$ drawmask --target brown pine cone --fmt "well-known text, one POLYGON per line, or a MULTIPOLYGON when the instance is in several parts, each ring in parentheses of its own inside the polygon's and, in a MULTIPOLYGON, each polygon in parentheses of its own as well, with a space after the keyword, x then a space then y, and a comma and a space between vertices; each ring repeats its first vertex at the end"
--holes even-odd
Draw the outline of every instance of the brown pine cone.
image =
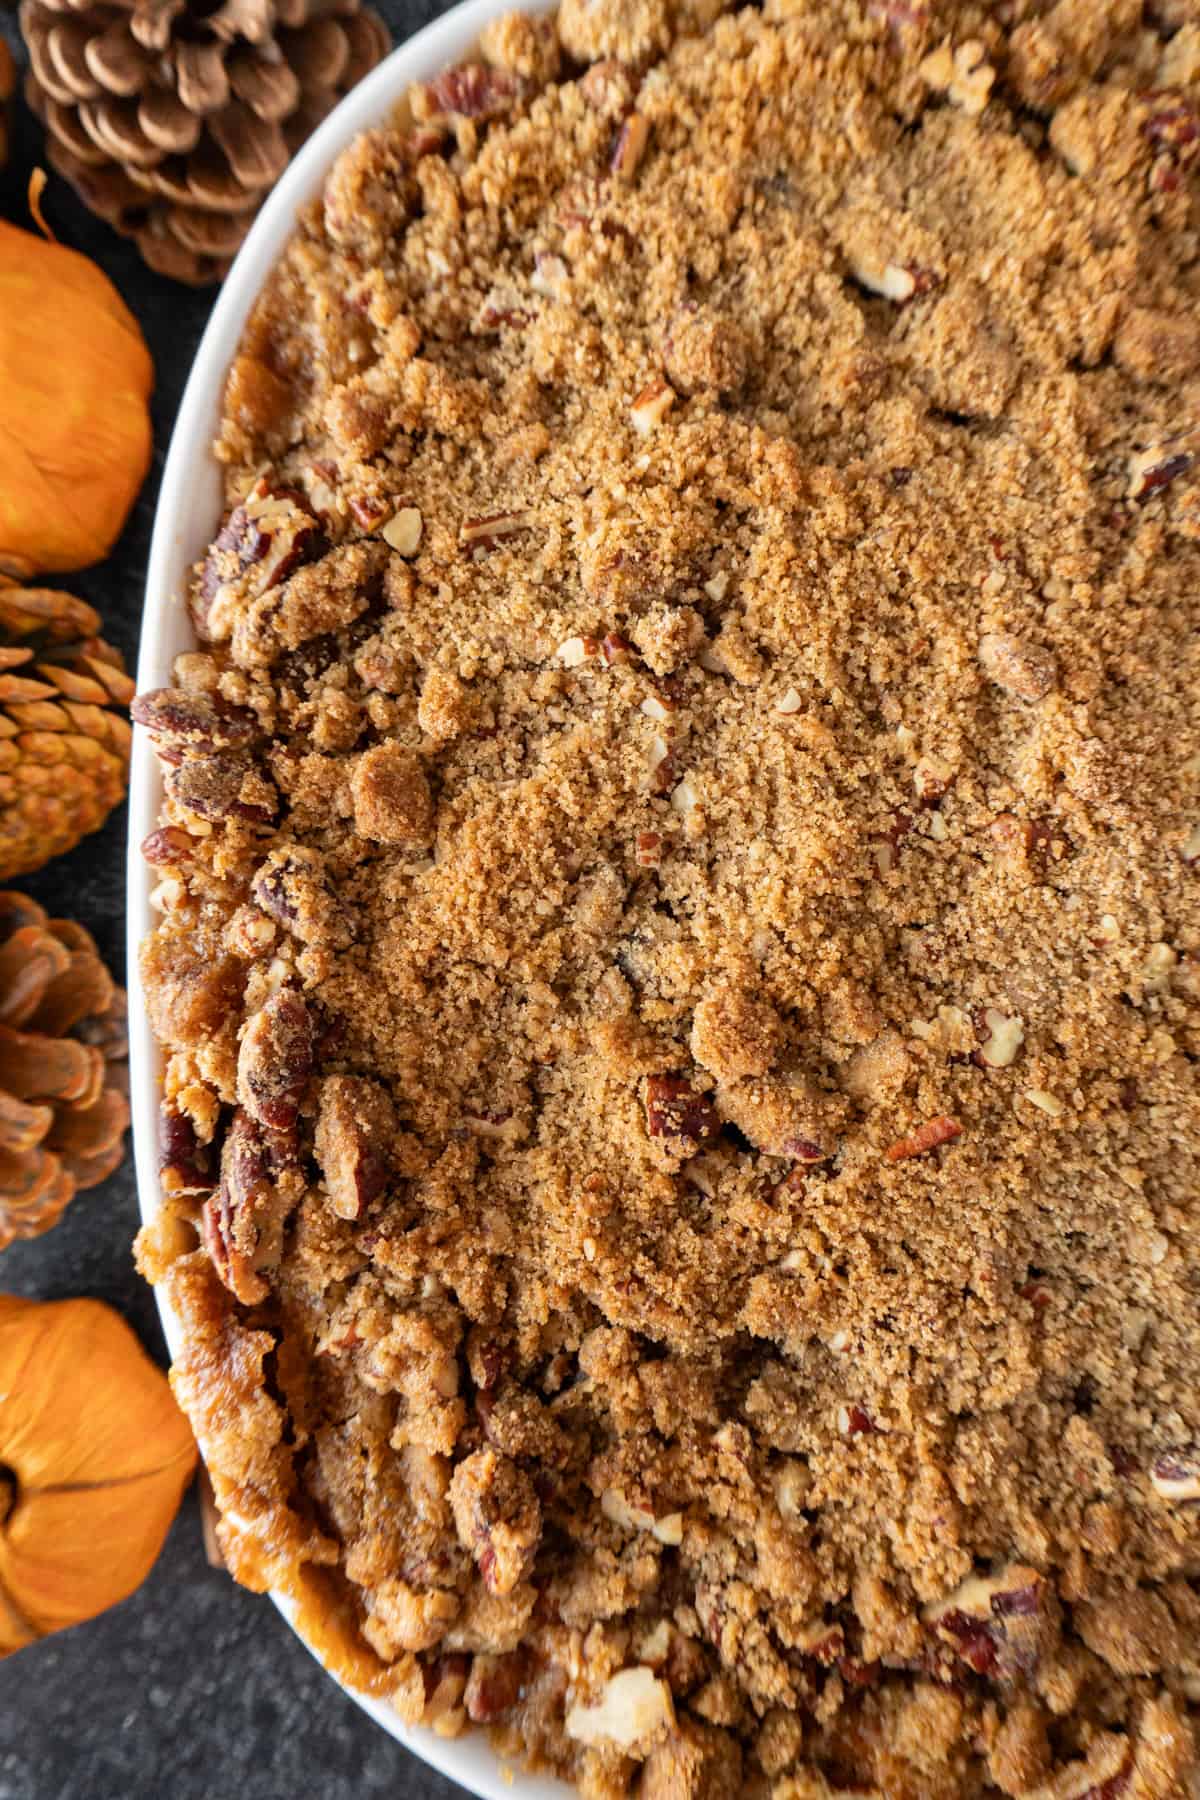
POLYGON ((343 95, 385 55, 391 44, 383 20, 358 0, 194 0, 100 0, 82 10, 77 0, 22 0, 19 17, 32 62, 25 95, 47 126, 47 158, 89 207, 124 235, 133 237, 148 264, 162 274, 197 286, 223 278, 262 201, 293 154, 343 95))
POLYGON ((100 616, 82 600, 55 590, 26 588, 0 575, 0 881, 34 871, 99 827, 125 794, 131 735, 125 709, 134 691, 119 652, 97 637, 100 616))
POLYGON ((123 1134, 128 1123, 126 999, 105 968, 91 934, 73 921, 48 919, 42 908, 23 894, 0 891, 0 1250, 16 1239, 33 1237, 51 1228, 76 1191, 96 1185, 117 1167, 124 1155, 123 1134))

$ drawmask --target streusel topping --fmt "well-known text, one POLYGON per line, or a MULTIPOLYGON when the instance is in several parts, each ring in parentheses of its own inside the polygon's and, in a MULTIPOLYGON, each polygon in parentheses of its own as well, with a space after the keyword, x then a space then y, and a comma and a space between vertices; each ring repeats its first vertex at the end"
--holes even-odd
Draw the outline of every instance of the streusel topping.
POLYGON ((257 306, 229 379, 220 439, 228 511, 189 596, 202 647, 135 710, 165 760, 167 804, 147 853, 163 875, 143 979, 166 1059, 163 1214, 141 1246, 187 1329, 174 1379, 209 1462, 235 1573, 289 1591, 332 1666, 445 1733, 487 1723, 508 1752, 571 1777, 592 1800, 1026 1795, 1057 1800, 1191 1795, 1200 1686, 1200 1328, 1196 1216, 1200 1021, 1200 16, 1190 1, 778 1, 717 17, 716 0, 565 0, 554 20, 501 19, 479 52, 342 156, 257 306))

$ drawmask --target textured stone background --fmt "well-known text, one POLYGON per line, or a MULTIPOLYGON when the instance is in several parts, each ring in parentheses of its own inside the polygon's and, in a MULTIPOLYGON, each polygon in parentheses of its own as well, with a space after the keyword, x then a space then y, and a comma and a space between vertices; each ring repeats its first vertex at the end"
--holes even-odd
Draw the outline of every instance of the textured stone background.
MULTIPOLYGON (((138 1594, 108 1614, 0 1663, 0 1800, 374 1800, 451 1800, 462 1792, 405 1753, 335 1688, 268 1603, 243 1592, 204 1562, 194 1492, 187 1498, 156 1567, 138 1594)), ((102 612, 106 633, 134 666, 144 573, 158 483, 178 400, 213 298, 166 282, 145 270, 134 250, 86 214, 56 179, 48 192, 47 214, 58 236, 99 261, 139 319, 157 365, 154 466, 122 539, 110 561, 66 582, 102 612)), ((43 1299, 86 1293, 109 1301, 131 1322, 152 1354, 165 1360, 153 1297, 132 1269, 130 1246, 138 1218, 131 1160, 105 1185, 77 1198, 53 1233, 0 1254, 0 1289, 43 1299)), ((122 807, 102 832, 22 885, 53 913, 73 914, 94 932, 115 973, 123 973, 125 814, 122 807)), ((29 170, 40 160, 40 130, 23 106, 18 106, 13 158, 0 178, 0 216, 27 224, 24 197, 29 170)), ((445 8, 430 0, 375 0, 399 42, 445 8)), ((18 48, 13 15, 0 12, 0 31, 18 48)))

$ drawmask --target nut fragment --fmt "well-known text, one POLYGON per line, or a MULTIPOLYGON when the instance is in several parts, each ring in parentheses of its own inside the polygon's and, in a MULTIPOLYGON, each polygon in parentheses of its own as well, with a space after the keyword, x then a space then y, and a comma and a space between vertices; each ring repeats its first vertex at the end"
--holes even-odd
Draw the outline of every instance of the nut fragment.
POLYGON ((976 1674, 1007 1679, 1035 1670, 1042 1647, 1053 1628, 1056 1610, 1051 1585, 1033 1568, 1014 1562, 992 1576, 970 1576, 948 1596, 924 1606, 921 1617, 976 1674))
POLYGON ((568 1735, 579 1742, 590 1745, 614 1745, 627 1751, 648 1747, 673 1728, 675 1721, 670 1688, 646 1666, 623 1670, 608 1679, 596 1704, 589 1706, 577 1702, 566 1714, 565 1727, 568 1735))
POLYGON ((663 420, 674 403, 676 396, 669 384, 662 380, 656 380, 647 385, 635 398, 630 411, 630 420, 638 435, 648 436, 663 420))
POLYGON ((130 705, 130 716, 134 723, 142 726, 151 734, 156 752, 163 761, 177 763, 188 753, 210 755, 217 751, 248 746, 262 736, 256 716, 247 709, 180 689, 161 688, 136 695, 130 705))
POLYGON ((532 513, 521 511, 465 520, 460 529, 459 543, 471 550, 490 550, 503 539, 529 529, 534 522, 532 513))
POLYGON ((1040 700, 1052 689, 1056 678, 1056 666, 1054 656, 1042 647, 1005 633, 985 633, 979 640, 978 653, 980 664, 988 678, 1006 690, 1030 701, 1040 700))
POLYGON ((430 82, 414 86, 409 96, 414 118, 421 124, 443 117, 460 118, 482 122, 498 116, 508 110, 524 89, 522 81, 511 73, 474 61, 467 61, 445 70, 430 82))
POLYGON ((251 894, 258 907, 274 922, 303 942, 344 947, 351 939, 351 928, 340 902, 327 890, 323 860, 318 852, 298 844, 282 844, 272 850, 251 879, 251 894))
POLYGON ((328 543, 304 496, 299 490, 275 486, 266 475, 258 480, 242 504, 234 508, 210 550, 191 595, 191 609, 200 637, 217 641, 229 637, 237 610, 245 601, 276 586, 303 563, 320 555, 328 543))
POLYGON ((635 175, 648 144, 651 129, 649 120, 635 111, 627 117, 620 127, 610 160, 610 166, 613 173, 622 179, 629 180, 635 175))
POLYGON ((957 1139, 962 1134, 962 1128, 954 1119, 941 1114, 919 1126, 915 1132, 890 1145, 885 1152, 886 1161, 895 1162, 920 1156, 942 1145, 957 1139))
POLYGON ((314 1155, 323 1175, 332 1211, 342 1219, 357 1219, 368 1206, 383 1193, 388 1179, 387 1144, 395 1128, 395 1115, 389 1095, 377 1083, 360 1077, 333 1074, 322 1082, 314 1135, 314 1155))
POLYGON ((302 996, 286 988, 271 996, 261 1010, 251 1018, 242 1037, 238 1059, 237 1083, 239 1101, 252 1118, 272 1131, 292 1128, 313 1064, 313 1034, 311 1017, 302 996))
POLYGON ((677 1147, 686 1155, 717 1134, 720 1125, 711 1097, 696 1090, 684 1076, 665 1074, 647 1077, 645 1104, 649 1136, 665 1138, 673 1149, 677 1147))
POLYGON ((399 510, 383 525, 381 535, 388 545, 406 558, 417 554, 423 532, 423 518, 418 508, 406 507, 399 510))
POLYGON ((1165 1451, 1156 1458, 1150 1469, 1151 1484, 1158 1497, 1173 1503, 1200 1500, 1200 1451, 1190 1445, 1165 1451))
POLYGON ((485 1586, 495 1595, 509 1594, 532 1568, 541 1531, 541 1508, 530 1480, 510 1458, 485 1447, 458 1464, 451 1479, 449 1496, 459 1540, 474 1558, 485 1586))
POLYGON ((954 771, 948 763, 934 755, 926 755, 919 759, 913 770, 913 782, 917 798, 922 807, 928 809, 936 808, 949 789, 954 779, 954 771))
POLYGON ((278 809, 278 793, 273 784, 248 755, 231 751, 208 755, 186 755, 176 767, 168 763, 164 784, 169 795, 176 804, 201 819, 214 824, 234 818, 256 826, 270 823, 278 809))
POLYGON ((567 638, 558 648, 556 652, 557 660, 566 668, 578 667, 598 654, 600 646, 596 638, 581 636, 567 638))
POLYGON ((1126 497, 1131 500, 1147 500, 1189 470, 1194 459, 1187 450, 1171 450, 1168 445, 1151 445, 1150 450, 1141 450, 1130 458, 1130 483, 1126 489, 1126 497))
POLYGON ((153 867, 168 867, 186 860, 190 857, 195 847, 194 841, 188 833, 176 827, 161 827, 148 835, 142 842, 140 848, 144 860, 153 867))
POLYGON ((976 1033, 980 1040, 980 1047, 973 1055, 980 1065, 992 1068, 1006 1068, 1013 1062, 1024 1039, 1024 1028, 1020 1017, 1007 1015, 994 1008, 985 1007, 975 1017, 976 1033))
POLYGON ((522 1650, 505 1654, 480 1653, 474 1656, 462 1700, 468 1716, 475 1723, 490 1724, 511 1712, 523 1695, 528 1667, 526 1654, 522 1650))
POLYGON ((914 264, 904 265, 889 261, 879 262, 859 258, 851 262, 851 273, 863 288, 901 306, 929 292, 940 283, 941 277, 937 272, 914 264))
POLYGON ((159 1162, 160 1184, 164 1193, 210 1193, 214 1183, 214 1161, 211 1146, 201 1143, 191 1118, 165 1102, 160 1109, 159 1162))
POLYGON ((220 1189, 205 1203, 202 1216, 203 1240, 222 1283, 244 1304, 261 1303, 269 1289, 263 1272, 277 1265, 282 1254, 283 1231, 288 1215, 304 1189, 296 1167, 294 1134, 268 1130, 242 1106, 236 1111, 222 1148, 220 1189))

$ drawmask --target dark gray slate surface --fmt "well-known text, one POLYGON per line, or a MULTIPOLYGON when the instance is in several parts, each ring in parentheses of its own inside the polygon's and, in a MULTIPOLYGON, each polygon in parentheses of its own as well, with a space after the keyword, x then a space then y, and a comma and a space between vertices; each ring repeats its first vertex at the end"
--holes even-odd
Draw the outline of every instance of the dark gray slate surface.
MULTIPOLYGON (((152 1574, 138 1593, 116 1610, 0 1663, 0 1800, 375 1800, 451 1800, 462 1791, 428 1771, 371 1723, 325 1676, 266 1600, 245 1594, 204 1562, 194 1494, 189 1496, 152 1574)), ((52 183, 46 210, 59 237, 98 259, 140 320, 157 365, 154 467, 116 553, 106 564, 63 582, 99 607, 107 635, 134 664, 144 572, 158 481, 180 393, 211 304, 212 291, 193 293, 148 273, 133 249, 85 214, 59 181, 52 183)), ((165 1358, 152 1296, 133 1271, 129 1249, 138 1218, 131 1161, 106 1184, 78 1198, 53 1233, 0 1254, 0 1289, 46 1299, 88 1293, 110 1302, 131 1322, 152 1354, 165 1358)), ((115 972, 123 970, 123 808, 101 832, 22 886, 52 911, 76 916, 94 932, 115 972)), ((0 178, 0 216, 25 224, 24 194, 29 171, 40 158, 40 131, 24 107, 18 109, 14 159, 0 178)), ((443 9, 435 0, 376 0, 398 42, 443 9)), ((13 15, 0 12, 0 31, 16 42, 13 15)))

